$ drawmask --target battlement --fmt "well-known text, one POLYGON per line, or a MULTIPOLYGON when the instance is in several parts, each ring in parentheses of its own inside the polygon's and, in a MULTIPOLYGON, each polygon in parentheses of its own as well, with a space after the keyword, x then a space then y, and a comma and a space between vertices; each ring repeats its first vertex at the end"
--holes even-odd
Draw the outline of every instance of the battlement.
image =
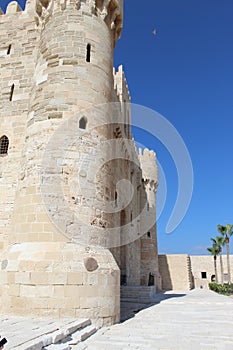
POLYGON ((37 0, 26 0, 25 9, 22 9, 18 2, 16 1, 12 1, 8 3, 5 13, 4 12, 0 6, 0 15, 3 17, 10 18, 10 16, 17 14, 19 15, 24 14, 29 12, 29 9, 33 10, 31 11, 35 10, 35 1, 37 0))
MULTIPOLYGON (((13 1, 9 3, 6 10, 6 14, 9 15, 14 14, 18 12, 22 12, 23 11, 19 4, 15 1, 13 1)), ((4 14, 2 10, 1 9, 0 7, 0 14, 4 14)))
POLYGON ((145 160, 156 163, 156 153, 152 150, 150 150, 146 148, 145 149, 139 148, 138 152, 140 157, 145 160))
POLYGON ((130 102, 131 99, 127 82, 123 69, 123 67, 121 64, 118 68, 118 71, 115 70, 115 68, 113 69, 114 83, 114 88, 116 92, 120 102, 130 102))
POLYGON ((4 22, 5 23, 13 21, 20 21, 22 17, 30 17, 31 21, 35 21, 35 1, 37 0, 26 0, 25 9, 21 8, 21 7, 17 1, 13 1, 9 2, 4 13, 0 6, 0 22, 4 22))
POLYGON ((90 15, 96 16, 102 19, 108 26, 110 30, 114 32, 114 37, 115 41, 119 39, 122 30, 123 8, 123 0, 35 0, 35 9, 39 19, 42 22, 46 22, 50 16, 57 12, 62 11, 68 8, 71 8, 75 11, 80 10, 83 14, 87 13, 90 15))
POLYGON ((49 17, 58 12, 63 11, 68 8, 71 8, 75 11, 81 11, 82 14, 87 14, 99 17, 104 21, 109 28, 114 34, 114 43, 120 38, 123 24, 123 0, 26 0, 25 10, 23 11, 19 4, 15 1, 10 2, 8 5, 5 14, 0 7, 0 17, 7 17, 8 20, 12 15, 23 13, 23 14, 31 12, 33 19, 37 14, 37 26, 41 23, 45 23, 48 21, 49 17))
POLYGON ((152 150, 148 150, 146 147, 143 151, 140 147, 139 150, 139 159, 142 170, 142 177, 144 181, 144 183, 149 183, 151 187, 155 190, 156 190, 158 183, 158 170, 156 160, 156 153, 152 150))

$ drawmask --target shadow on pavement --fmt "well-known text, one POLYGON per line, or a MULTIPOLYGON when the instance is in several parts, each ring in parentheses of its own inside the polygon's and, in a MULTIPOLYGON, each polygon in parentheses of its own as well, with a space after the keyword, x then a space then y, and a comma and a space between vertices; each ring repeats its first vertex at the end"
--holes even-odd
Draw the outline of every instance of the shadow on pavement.
POLYGON ((146 309, 159 303, 165 300, 173 298, 178 298, 186 296, 186 294, 182 293, 172 293, 165 291, 167 292, 162 292, 155 295, 155 297, 151 300, 146 301, 142 300, 141 301, 137 300, 121 300, 121 316, 120 323, 124 322, 133 317, 140 311, 146 309))

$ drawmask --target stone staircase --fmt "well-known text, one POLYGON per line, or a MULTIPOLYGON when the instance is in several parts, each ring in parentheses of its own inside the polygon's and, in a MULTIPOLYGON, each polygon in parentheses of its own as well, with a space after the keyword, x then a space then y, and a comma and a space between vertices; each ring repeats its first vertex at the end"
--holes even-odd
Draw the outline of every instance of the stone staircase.
POLYGON ((141 310, 156 302, 156 290, 155 286, 121 286, 121 322, 123 322, 128 319, 134 317, 136 313, 137 313, 141 310))
POLYGON ((10 349, 15 350, 71 350, 80 349, 81 342, 85 341, 89 337, 97 332, 97 327, 92 324, 90 319, 86 318, 87 319, 78 319, 74 321, 65 323, 60 327, 55 329, 54 325, 49 328, 42 330, 40 336, 13 347, 10 349))
POLYGON ((136 302, 141 303, 139 302, 148 303, 152 303, 156 296, 156 287, 154 286, 121 286, 121 301, 126 302, 136 302))
POLYGON ((192 270, 191 261, 189 256, 187 256, 187 268, 188 274, 189 286, 189 290, 193 289, 194 288, 194 284, 192 270))

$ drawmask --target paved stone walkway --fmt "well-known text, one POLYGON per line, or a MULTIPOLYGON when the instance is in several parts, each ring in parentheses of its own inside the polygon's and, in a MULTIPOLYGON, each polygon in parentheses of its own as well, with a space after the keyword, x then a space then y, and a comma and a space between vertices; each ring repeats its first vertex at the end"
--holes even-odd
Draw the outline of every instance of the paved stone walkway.
MULTIPOLYGON (((51 345, 48 349, 56 350, 79 350, 83 349, 92 350, 114 350, 137 349, 142 350, 146 349, 161 350, 233 350, 233 298, 222 296, 210 291, 200 289, 188 292, 167 292, 156 297, 156 304, 138 312, 134 317, 122 323, 106 328, 101 329, 97 333, 87 340, 71 347, 69 346, 69 342, 64 344, 51 345)), ((47 335, 59 329, 73 328, 73 322, 77 323, 77 320, 48 320, 35 318, 11 317, 0 315, 0 335, 7 337, 9 341, 3 350, 24 350, 29 349, 37 350, 42 348, 35 340, 42 335, 47 335), (26 342, 32 340, 35 342, 30 347, 26 346, 26 342)), ((135 311, 141 305, 132 305, 131 309, 135 311)), ((43 349, 47 349, 46 345, 43 349)))
POLYGON ((85 342, 85 344, 79 345, 76 349, 99 350, 114 350, 137 349, 142 350, 146 349, 161 350, 233 350, 233 299, 229 297, 220 295, 207 290, 200 289, 187 292, 170 292, 165 294, 162 298, 161 302, 139 312, 132 318, 125 322, 99 331, 85 342))

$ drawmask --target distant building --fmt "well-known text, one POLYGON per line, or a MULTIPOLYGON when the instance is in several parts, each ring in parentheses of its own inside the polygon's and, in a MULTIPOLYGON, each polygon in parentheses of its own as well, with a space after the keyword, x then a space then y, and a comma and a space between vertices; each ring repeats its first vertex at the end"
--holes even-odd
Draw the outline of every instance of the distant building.
MULTIPOLYGON (((216 281, 214 266, 214 260, 212 256, 190 256, 186 254, 170 254, 166 255, 159 255, 159 270, 161 275, 162 283, 162 290, 189 290, 195 288, 209 288, 209 283, 216 281)), ((223 280, 226 284, 228 281, 227 260, 226 255, 223 255, 223 280)), ((221 283, 221 276, 220 261, 218 256, 217 259, 217 270, 218 282, 221 283)), ((230 256, 231 272, 231 276, 233 272, 233 255, 230 256)))

